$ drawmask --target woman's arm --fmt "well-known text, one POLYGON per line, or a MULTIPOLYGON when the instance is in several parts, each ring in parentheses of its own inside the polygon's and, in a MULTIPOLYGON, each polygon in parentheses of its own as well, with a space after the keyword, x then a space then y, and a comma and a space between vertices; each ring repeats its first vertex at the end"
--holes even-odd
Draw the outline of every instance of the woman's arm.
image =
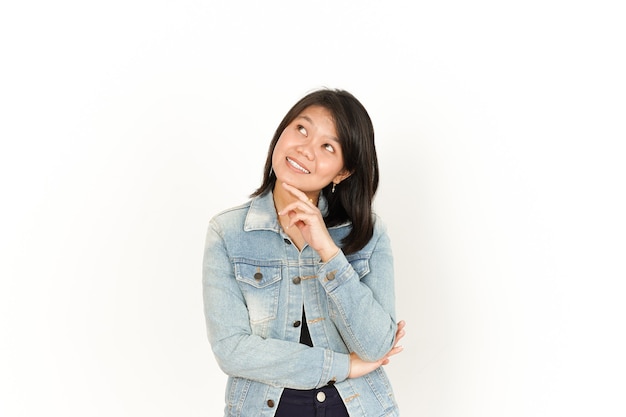
POLYGON ((327 262, 322 264, 318 272, 318 279, 325 290, 331 303, 331 318, 351 351, 365 361, 376 362, 386 357, 396 343, 398 328, 395 318, 395 306, 393 260, 389 239, 380 221, 377 221, 375 226, 374 241, 367 245, 362 252, 366 255, 371 252, 371 256, 355 261, 366 263, 365 274, 360 278, 341 250, 327 262))
POLYGON ((207 234, 203 264, 203 294, 205 315, 209 340, 219 366, 226 374, 258 381, 272 385, 300 389, 310 389, 320 387, 332 380, 341 381, 347 378, 350 370, 350 359, 348 355, 317 347, 311 348, 300 343, 274 339, 265 339, 253 334, 250 327, 248 312, 244 298, 234 276, 234 272, 223 240, 217 224, 212 220, 207 234))
POLYGON ((323 263, 318 272, 318 278, 331 300, 331 317, 351 352, 355 353, 362 359, 369 362, 377 362, 386 357, 395 345, 396 334, 398 326, 395 320, 395 308, 393 258, 389 239, 381 221, 375 221, 373 240, 360 251, 364 256, 359 262, 366 262, 367 270, 363 277, 356 272, 332 238, 325 224, 319 208, 308 199, 305 193, 290 185, 285 183, 281 185, 297 199, 283 208, 279 214, 288 214, 290 219, 289 227, 297 226, 306 242, 318 253, 323 263))

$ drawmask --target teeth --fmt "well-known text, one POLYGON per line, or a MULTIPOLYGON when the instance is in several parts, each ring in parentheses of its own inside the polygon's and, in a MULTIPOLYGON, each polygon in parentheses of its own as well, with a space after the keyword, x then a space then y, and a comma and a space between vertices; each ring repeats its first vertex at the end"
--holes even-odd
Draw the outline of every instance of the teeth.
POLYGON ((289 158, 287 158, 287 160, 292 166, 301 171, 305 173, 309 174, 310 172, 298 164, 294 161, 289 158))

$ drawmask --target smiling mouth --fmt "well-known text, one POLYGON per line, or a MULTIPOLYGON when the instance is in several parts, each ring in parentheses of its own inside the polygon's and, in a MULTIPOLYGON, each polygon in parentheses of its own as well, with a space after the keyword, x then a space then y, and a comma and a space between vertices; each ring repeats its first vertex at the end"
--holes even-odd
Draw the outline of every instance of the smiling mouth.
POLYGON ((310 171, 309 171, 288 157, 286 159, 289 164, 293 167, 302 172, 308 174, 310 174, 310 171))

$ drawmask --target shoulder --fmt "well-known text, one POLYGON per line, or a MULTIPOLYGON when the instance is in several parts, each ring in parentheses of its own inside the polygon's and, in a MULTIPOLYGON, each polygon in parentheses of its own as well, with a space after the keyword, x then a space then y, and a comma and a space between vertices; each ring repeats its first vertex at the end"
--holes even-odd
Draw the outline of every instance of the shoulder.
POLYGON ((387 225, 380 216, 374 213, 373 216, 373 232, 372 236, 369 241, 364 248, 366 251, 383 250, 387 250, 390 246, 390 240, 388 234, 387 225))
POLYGON ((388 231, 387 226, 384 220, 380 216, 373 212, 373 234, 368 245, 375 245, 381 240, 388 240, 388 231))
POLYGON ((385 223, 381 216, 380 216, 374 212, 372 215, 372 217, 374 224, 374 234, 376 235, 377 233, 382 234, 386 234, 387 230, 386 224, 385 223))
POLYGON ((369 258, 375 251, 388 251, 390 248, 390 243, 386 224, 380 216, 373 214, 373 232, 371 237, 364 247, 352 254, 347 256, 349 258, 359 258, 364 257, 369 258))
POLYGON ((248 201, 244 203, 224 210, 214 215, 212 219, 226 218, 239 215, 243 213, 245 215, 251 206, 252 200, 248 200, 248 201))
POLYGON ((244 203, 224 210, 214 215, 210 220, 210 226, 222 230, 237 226, 242 227, 251 205, 251 200, 244 203))

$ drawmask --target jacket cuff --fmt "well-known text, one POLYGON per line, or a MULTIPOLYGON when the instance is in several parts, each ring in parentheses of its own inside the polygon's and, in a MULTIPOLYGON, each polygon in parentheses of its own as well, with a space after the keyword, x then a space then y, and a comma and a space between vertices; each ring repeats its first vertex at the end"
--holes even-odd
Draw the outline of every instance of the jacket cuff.
POLYGON ((335 256, 325 263, 322 263, 318 271, 318 278, 320 282, 325 289, 327 293, 330 293, 346 281, 350 279, 353 275, 358 276, 347 260, 342 250, 340 250, 335 256))
POLYGON ((350 358, 348 354, 340 353, 330 350, 326 350, 325 355, 324 366, 321 379, 318 384, 318 388, 327 385, 333 385, 334 383, 343 381, 348 378, 350 370, 350 358))

